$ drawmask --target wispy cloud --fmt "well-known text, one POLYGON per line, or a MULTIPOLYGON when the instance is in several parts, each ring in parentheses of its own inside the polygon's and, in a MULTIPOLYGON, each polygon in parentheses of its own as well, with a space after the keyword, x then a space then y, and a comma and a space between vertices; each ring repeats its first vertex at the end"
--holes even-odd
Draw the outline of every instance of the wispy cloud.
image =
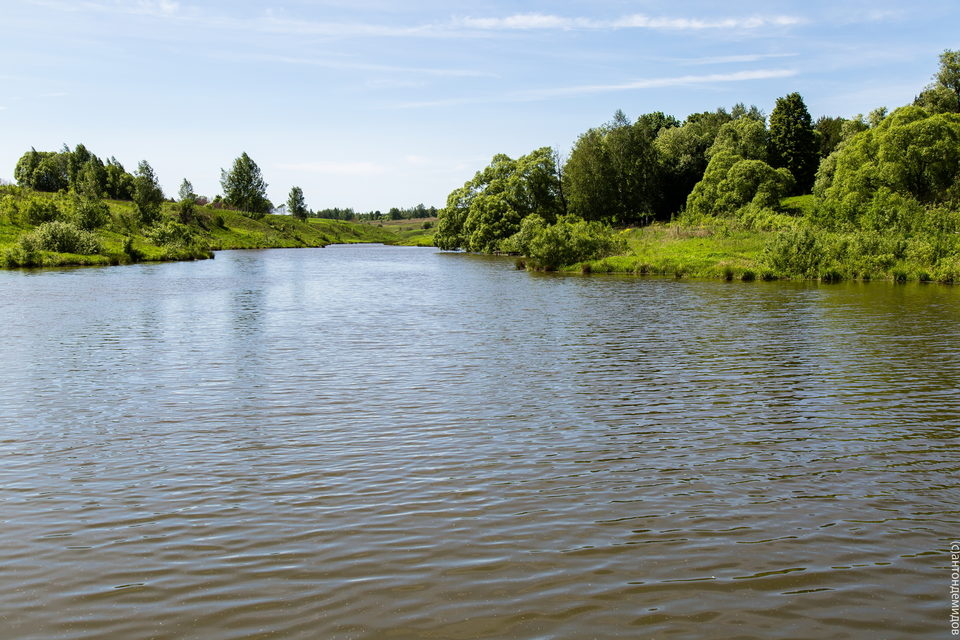
POLYGON ((533 102, 561 96, 570 96, 684 86, 761 80, 790 77, 796 75, 797 71, 788 69, 767 69, 746 71, 722 74, 688 75, 672 77, 641 79, 623 83, 611 84, 580 85, 511 93, 497 96, 454 98, 431 101, 401 103, 395 106, 399 108, 413 108, 454 106, 467 104, 533 102))
POLYGON ((205 12, 195 6, 185 7, 172 0, 137 0, 132 2, 119 0, 80 0, 72 3, 61 0, 30 0, 33 4, 63 11, 145 15, 200 24, 206 28, 229 29, 291 35, 316 36, 334 38, 357 37, 429 38, 482 37, 505 31, 554 30, 601 30, 636 29, 686 31, 709 30, 752 30, 761 28, 794 26, 806 23, 806 19, 798 16, 782 15, 709 18, 690 17, 650 16, 638 13, 607 19, 562 16, 542 13, 522 13, 499 17, 463 17, 434 22, 408 25, 365 22, 340 22, 295 18, 268 9, 259 16, 239 17, 205 12))
POLYGON ((300 172, 339 176, 372 176, 384 174, 388 169, 380 164, 369 162, 339 162, 320 161, 314 162, 282 164, 278 165, 280 169, 300 172))
POLYGON ((775 26, 792 26, 806 23, 806 19, 795 16, 757 16, 711 19, 680 17, 655 17, 642 14, 633 14, 613 19, 601 20, 579 17, 566 17, 548 14, 528 13, 503 17, 483 18, 466 17, 459 20, 454 23, 464 28, 485 30, 563 30, 585 29, 598 30, 621 29, 692 30, 717 29, 754 29, 775 26))
POLYGON ((774 54, 751 54, 720 56, 711 56, 696 58, 678 58, 668 59, 668 61, 687 66, 723 64, 748 63, 759 62, 765 60, 793 57, 800 55, 796 53, 776 53, 774 54))
POLYGON ((379 71, 391 73, 407 73, 451 77, 496 77, 495 73, 465 69, 453 69, 422 67, 407 67, 367 63, 335 57, 297 57, 277 55, 229 55, 225 54, 221 57, 228 57, 232 60, 240 59, 245 60, 272 62, 285 64, 313 66, 331 69, 370 71, 379 71))

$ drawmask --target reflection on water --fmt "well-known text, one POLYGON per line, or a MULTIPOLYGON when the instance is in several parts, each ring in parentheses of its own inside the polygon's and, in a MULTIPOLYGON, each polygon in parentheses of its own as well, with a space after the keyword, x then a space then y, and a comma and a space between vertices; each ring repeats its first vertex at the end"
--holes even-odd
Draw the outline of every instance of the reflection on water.
POLYGON ((6 365, 0 371, 0 556, 4 638, 420 638, 535 637, 944 638, 948 626, 948 545, 960 535, 957 438, 960 433, 960 288, 881 284, 738 283, 555 276, 514 271, 509 261, 407 248, 334 246, 323 249, 221 253, 211 262, 0 274, 0 309, 6 365))

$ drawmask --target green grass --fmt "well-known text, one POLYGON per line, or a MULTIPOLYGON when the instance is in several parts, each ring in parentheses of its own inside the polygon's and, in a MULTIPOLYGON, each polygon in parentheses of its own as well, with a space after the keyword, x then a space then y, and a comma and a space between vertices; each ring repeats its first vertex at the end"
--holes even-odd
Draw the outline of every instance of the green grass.
POLYGON ((387 243, 405 246, 416 246, 427 247, 434 246, 433 241, 437 219, 437 217, 416 219, 369 222, 361 223, 365 226, 371 226, 382 230, 393 235, 393 242, 387 243), (429 228, 423 228, 426 223, 429 228))
MULTIPOLYGON (((196 207, 195 219, 188 227, 192 240, 185 243, 157 242, 155 228, 144 228, 138 223, 134 205, 124 201, 107 201, 110 216, 105 225, 95 230, 103 249, 99 253, 86 255, 45 251, 24 252, 20 240, 37 227, 24 219, 23 204, 30 198, 46 199, 55 202, 63 213, 63 217, 69 218, 70 195, 30 192, 15 187, 0 187, 0 267, 124 264, 143 261, 188 260, 210 258, 214 250, 267 248, 320 247, 335 243, 378 243, 397 244, 405 238, 388 228, 350 222, 316 219, 301 222, 289 216, 268 215, 256 220, 236 211, 215 209, 209 206, 196 207)), ((176 220, 176 205, 164 202, 161 222, 176 220)))
POLYGON ((585 272, 708 278, 731 277, 740 279, 747 272, 756 273, 761 270, 763 249, 772 232, 762 232, 743 230, 732 230, 722 225, 688 228, 675 223, 657 223, 647 227, 622 230, 621 235, 626 241, 628 249, 623 254, 574 265, 567 270, 585 272))

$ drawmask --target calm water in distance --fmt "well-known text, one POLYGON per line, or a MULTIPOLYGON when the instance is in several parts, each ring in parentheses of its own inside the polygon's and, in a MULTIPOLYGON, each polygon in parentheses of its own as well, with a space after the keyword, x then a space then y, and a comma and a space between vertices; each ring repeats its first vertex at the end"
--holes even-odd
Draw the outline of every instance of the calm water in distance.
POLYGON ((322 249, 221 252, 214 261, 0 274, 0 639, 457 638, 944 638, 949 635, 950 543, 960 537, 960 289, 934 285, 759 283, 542 275, 515 271, 508 260, 384 246, 333 246, 322 249))

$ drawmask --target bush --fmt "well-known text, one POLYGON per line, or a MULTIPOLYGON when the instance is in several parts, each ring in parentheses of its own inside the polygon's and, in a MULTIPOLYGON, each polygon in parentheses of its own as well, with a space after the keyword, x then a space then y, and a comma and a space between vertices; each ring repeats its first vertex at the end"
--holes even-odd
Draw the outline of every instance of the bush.
POLYGON ((48 251, 64 253, 85 254, 99 254, 102 250, 102 246, 96 235, 69 222, 57 221, 52 221, 41 224, 33 231, 22 236, 18 244, 23 251, 28 254, 38 251, 48 251))
POLYGON ((21 204, 20 209, 26 220, 29 224, 36 225, 55 220, 61 217, 61 211, 53 201, 47 199, 34 197, 21 204))
POLYGON ((72 210, 70 218, 72 223, 81 229, 92 230, 103 226, 109 219, 109 208, 102 200, 85 197, 75 196, 73 202, 72 210))
POLYGON ((625 241, 612 231, 610 227, 595 221, 588 222, 576 216, 560 216, 555 224, 549 225, 540 215, 532 214, 523 219, 520 225, 520 231, 501 243, 501 250, 524 254, 538 269, 551 270, 584 261, 598 259, 625 250, 625 241))
POLYGON ((189 227, 183 224, 170 220, 165 220, 150 228, 146 233, 146 236, 157 245, 178 248, 186 248, 198 244, 199 238, 195 232, 189 227))
POLYGON ((823 245, 819 235, 808 226, 804 226, 793 229, 787 229, 777 234, 769 245, 765 248, 764 255, 765 260, 773 270, 781 274, 808 277, 814 277, 818 275, 821 261, 823 245))

